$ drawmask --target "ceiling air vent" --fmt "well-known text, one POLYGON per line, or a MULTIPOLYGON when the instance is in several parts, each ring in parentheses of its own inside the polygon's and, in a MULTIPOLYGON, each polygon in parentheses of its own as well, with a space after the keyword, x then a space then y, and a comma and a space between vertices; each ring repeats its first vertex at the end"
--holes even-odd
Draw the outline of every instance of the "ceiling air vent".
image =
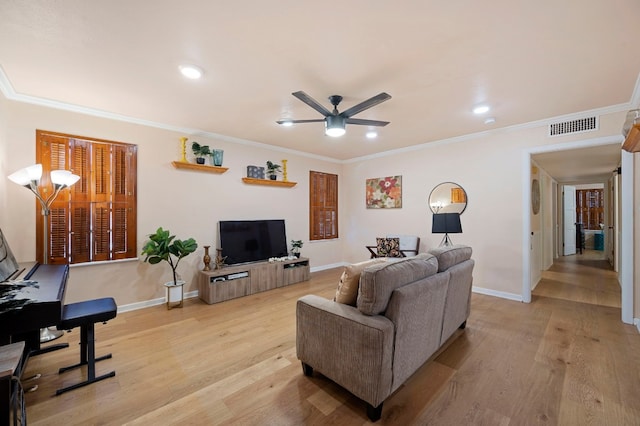
POLYGON ((549 136, 556 136, 575 133, 579 133, 589 131, 598 130, 598 124, 597 117, 593 116, 564 122, 550 124, 549 129, 549 136))

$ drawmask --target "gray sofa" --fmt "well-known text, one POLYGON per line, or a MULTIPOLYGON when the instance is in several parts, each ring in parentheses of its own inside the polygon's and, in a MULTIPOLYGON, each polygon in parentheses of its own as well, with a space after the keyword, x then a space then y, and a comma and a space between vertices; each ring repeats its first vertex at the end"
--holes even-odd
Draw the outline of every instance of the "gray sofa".
POLYGON ((296 317, 297 335, 297 357, 301 360, 304 374, 310 377, 315 370, 343 387, 367 403, 367 414, 373 422, 381 417, 383 401, 396 390, 444 344, 458 328, 464 329, 470 310, 470 297, 474 262, 471 258, 472 248, 465 246, 452 246, 438 248, 414 257, 380 263, 365 268, 360 275, 356 307, 312 295, 306 295, 297 301, 296 317))

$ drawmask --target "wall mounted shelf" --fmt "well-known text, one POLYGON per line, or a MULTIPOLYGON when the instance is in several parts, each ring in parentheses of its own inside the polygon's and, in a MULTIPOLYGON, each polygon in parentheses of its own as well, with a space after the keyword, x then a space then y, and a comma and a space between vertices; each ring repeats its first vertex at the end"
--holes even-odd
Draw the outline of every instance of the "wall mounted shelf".
POLYGON ((243 178, 242 177, 242 181, 247 184, 264 185, 270 186, 291 187, 295 186, 298 182, 272 180, 268 179, 243 178))
POLYGON ((220 174, 226 172, 228 168, 216 166, 198 164, 179 161, 173 161, 172 164, 175 168, 180 169, 184 169, 204 172, 220 174))

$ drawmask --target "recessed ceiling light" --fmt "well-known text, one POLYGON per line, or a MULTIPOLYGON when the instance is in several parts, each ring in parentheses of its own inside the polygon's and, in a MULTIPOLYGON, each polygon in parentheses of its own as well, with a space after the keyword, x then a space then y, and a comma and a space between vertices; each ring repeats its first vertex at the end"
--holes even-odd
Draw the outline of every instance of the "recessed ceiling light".
POLYGON ((496 121, 495 117, 488 117, 490 118, 486 118, 484 121, 485 124, 491 124, 495 122, 496 121))
POLYGON ((369 131, 366 133, 366 137, 369 139, 373 139, 377 137, 378 136, 377 132, 373 131, 369 131))
POLYGON ((476 114, 483 114, 489 111, 490 109, 490 107, 486 105, 478 105, 473 109, 473 113, 476 114))
POLYGON ((181 65, 179 68, 182 74, 186 77, 190 79, 198 79, 202 77, 203 71, 202 69, 196 66, 192 65, 181 65))

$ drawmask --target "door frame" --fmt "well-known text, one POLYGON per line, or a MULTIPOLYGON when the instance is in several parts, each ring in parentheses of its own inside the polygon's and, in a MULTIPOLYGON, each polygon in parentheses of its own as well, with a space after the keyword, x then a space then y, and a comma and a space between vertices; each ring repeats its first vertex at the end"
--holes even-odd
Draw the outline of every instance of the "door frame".
MULTIPOLYGON (((531 226, 531 211, 530 207, 531 193, 531 173, 532 155, 542 153, 584 148, 613 144, 622 145, 623 140, 622 136, 609 136, 567 143, 525 148, 522 152, 522 209, 523 215, 522 238, 522 302, 531 303, 531 259, 529 250, 531 226)), ((621 318, 624 323, 633 324, 633 236, 628 232, 623 232, 619 252, 621 259, 621 269, 619 278, 621 287, 621 318)), ((621 221, 621 229, 630 230, 634 229, 633 208, 634 179, 633 154, 621 150, 622 174, 621 221)))

